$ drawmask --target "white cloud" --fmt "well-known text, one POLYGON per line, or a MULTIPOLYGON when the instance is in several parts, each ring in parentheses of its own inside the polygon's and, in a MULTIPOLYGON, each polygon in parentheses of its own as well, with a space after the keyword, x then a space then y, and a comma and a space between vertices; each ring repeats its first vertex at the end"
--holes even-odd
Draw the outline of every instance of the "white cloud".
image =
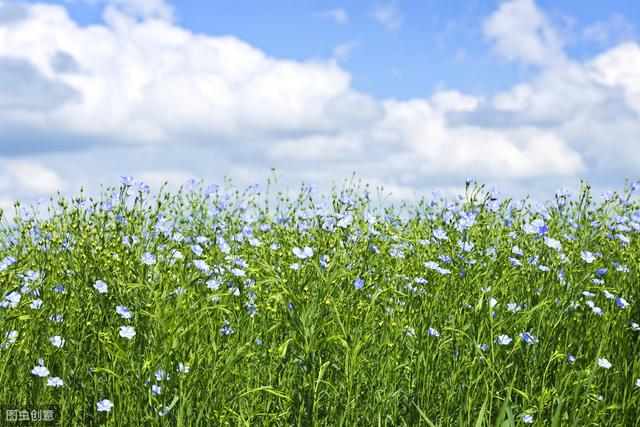
POLYGON ((146 19, 151 18, 160 19, 171 22, 174 18, 174 9, 172 5, 166 1, 162 0, 65 0, 70 2, 77 1, 93 4, 98 4, 102 3, 106 4, 106 13, 111 14, 113 9, 119 13, 123 13, 135 18, 142 19, 146 19))
POLYGON ((387 30, 397 30, 401 28, 403 23, 403 18, 398 9, 396 3, 391 3, 383 5, 378 5, 373 9, 372 14, 373 18, 377 21, 381 23, 387 30))
POLYGON ((604 179, 640 170, 640 153, 634 146, 640 138, 640 47, 635 43, 622 44, 582 63, 567 58, 551 24, 531 0, 506 2, 485 23, 485 31, 499 53, 508 59, 541 66, 538 76, 492 96, 465 93, 454 89, 438 89, 428 98, 378 100, 353 88, 350 75, 340 65, 356 42, 342 46, 331 60, 297 61, 273 58, 239 39, 196 34, 152 13, 146 18, 111 7, 105 12, 105 24, 83 27, 74 22, 60 5, 26 4, 26 12, 0 28, 0 100, 0 153, 6 154, 30 147, 31 153, 15 164, 0 162, 0 189, 12 194, 29 195, 87 182, 108 181, 121 174, 132 174, 156 187, 167 179, 177 185, 192 177, 230 176, 243 182, 263 180, 273 165, 288 176, 291 185, 310 180, 326 184, 356 172, 375 184, 384 183, 403 197, 430 186, 449 187, 468 176, 510 184, 539 180, 576 179, 579 174, 597 173, 604 179), (38 131, 52 145, 46 148, 40 138, 24 137, 25 129, 38 131), (26 103, 24 93, 37 86, 41 96, 26 103), (43 147, 53 151, 64 142, 65 154, 44 154, 43 147), (74 145, 91 144, 91 150, 73 150, 74 145), (520 34, 509 34, 507 28, 522 30, 520 34))
POLYGON ((65 189, 65 183, 57 173, 41 164, 34 162, 23 160, 2 159, 0 162, 0 191, 20 194, 39 195, 44 195, 65 189))
POLYGON ((633 39, 635 35, 635 32, 632 24, 622 15, 618 14, 613 14, 608 20, 598 21, 586 27, 582 31, 582 37, 587 40, 594 41, 603 45, 611 43, 619 43, 629 41, 633 39))
POLYGON ((351 53, 351 51, 360 45, 360 40, 353 40, 345 43, 340 44, 334 48, 333 53, 334 58, 339 61, 343 62, 347 61, 351 53))
POLYGON ((445 112, 467 111, 467 112, 475 110, 482 100, 474 96, 466 95, 456 90, 440 90, 432 95, 431 100, 435 107, 439 110, 445 112))
POLYGON ((349 20, 347 12, 342 8, 336 8, 324 12, 319 15, 320 17, 327 18, 331 19, 338 24, 346 24, 349 20))
POLYGON ((562 44, 555 30, 544 14, 537 6, 533 0, 511 0, 501 3, 498 9, 482 23, 485 37, 495 43, 495 51, 509 61, 519 61, 526 64, 545 65, 562 60, 565 56, 562 50, 562 44))
POLYGON ((334 62, 278 60, 267 56, 261 51, 233 37, 212 37, 195 34, 167 22, 156 20, 138 21, 113 9, 108 9, 105 16, 107 26, 79 27, 60 6, 37 4, 31 6, 30 18, 10 29, 0 27, 0 34, 5 41, 0 47, 0 55, 15 56, 34 65, 43 75, 54 83, 67 85, 82 94, 48 114, 28 114, 20 119, 32 126, 88 137, 94 136, 107 137, 129 142, 169 141, 179 137, 196 138, 253 138, 270 134, 323 132, 333 131, 346 124, 341 117, 326 115, 326 110, 350 92, 350 76, 334 62), (81 73, 55 73, 50 60, 61 50, 78 63, 81 73))
POLYGON ((590 76, 597 82, 610 88, 617 89, 622 91, 629 105, 632 106, 640 115, 640 46, 632 42, 627 42, 605 52, 599 55, 587 64, 587 69, 590 76))

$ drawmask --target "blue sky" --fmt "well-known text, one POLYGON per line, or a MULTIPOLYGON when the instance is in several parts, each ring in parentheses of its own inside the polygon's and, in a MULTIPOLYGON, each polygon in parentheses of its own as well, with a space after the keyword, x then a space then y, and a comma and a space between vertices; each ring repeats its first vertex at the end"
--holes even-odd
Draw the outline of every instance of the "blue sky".
MULTIPOLYGON (((341 65, 352 74, 354 87, 380 98, 391 97, 402 99, 429 95, 439 86, 451 87, 467 92, 490 94, 533 76, 536 69, 502 62, 492 54, 490 45, 483 40, 482 21, 498 7, 500 0, 455 0, 451 1, 419 0, 387 2, 348 1, 338 2, 299 0, 248 1, 198 0, 173 2, 175 20, 178 24, 195 32, 213 35, 234 35, 275 57, 301 60, 332 57, 337 46, 355 44, 341 65), (374 18, 375 10, 391 7, 400 21, 398 28, 388 28, 374 18), (340 24, 330 12, 339 10, 345 12, 346 22, 340 24)), ((537 1, 538 6, 546 11, 550 20, 566 34, 568 53, 577 59, 589 57, 625 39, 638 39, 634 29, 640 28, 640 5, 634 0, 590 1, 546 1, 537 1), (599 37, 586 37, 583 31, 599 23, 607 24, 608 35, 599 37), (628 28, 614 26, 616 17, 622 17, 628 28)), ((102 23, 103 3, 68 1, 51 2, 65 5, 76 22, 87 25, 102 23)))
POLYGON ((253 1, 76 0, 33 2, 0 0, 0 33, 6 40, 0 51, 0 125, 6 130, 0 137, 0 205, 8 206, 13 198, 31 198, 59 187, 73 193, 81 182, 89 188, 114 181, 120 173, 138 174, 154 183, 191 177, 220 181, 227 174, 241 182, 264 179, 275 165, 293 187, 299 181, 316 181, 325 186, 355 173, 374 184, 384 185, 400 198, 427 192, 437 186, 454 191, 471 175, 518 195, 528 190, 541 195, 585 177, 600 187, 619 186, 639 170, 640 110, 640 8, 635 1, 565 1, 531 0, 477 1, 393 0, 376 2, 291 0, 253 1))

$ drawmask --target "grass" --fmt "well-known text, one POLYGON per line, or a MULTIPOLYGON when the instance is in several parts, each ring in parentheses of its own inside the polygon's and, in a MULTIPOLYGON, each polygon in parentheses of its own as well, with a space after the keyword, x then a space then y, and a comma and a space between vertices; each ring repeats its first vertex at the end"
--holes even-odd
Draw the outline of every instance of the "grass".
POLYGON ((106 188, 101 197, 54 198, 45 206, 18 209, 13 219, 3 217, 0 232, 0 295, 4 295, 0 315, 0 405, 57 405, 56 417, 65 425, 411 425, 510 426, 532 421, 535 426, 639 425, 639 334, 632 322, 639 322, 640 206, 631 196, 633 185, 595 202, 585 184, 577 195, 559 194, 543 206, 524 201, 501 200, 481 186, 467 185, 466 195, 457 199, 418 200, 396 206, 381 202, 362 184, 348 185, 323 197, 305 186, 295 197, 267 188, 204 187, 192 183, 176 192, 152 194, 138 181, 125 178, 119 188, 106 188), (122 326, 131 326, 136 333, 131 339, 121 336, 122 326), (50 372, 42 377, 31 372, 41 364, 50 372), (126 320, 115 307, 124 306, 133 316, 126 320), (114 405, 109 411, 98 411, 107 399, 114 405), (54 335, 64 340, 62 347, 51 344, 54 335), (100 280, 108 286, 105 294, 98 291, 100 280), (59 377, 62 387, 46 385, 59 377))

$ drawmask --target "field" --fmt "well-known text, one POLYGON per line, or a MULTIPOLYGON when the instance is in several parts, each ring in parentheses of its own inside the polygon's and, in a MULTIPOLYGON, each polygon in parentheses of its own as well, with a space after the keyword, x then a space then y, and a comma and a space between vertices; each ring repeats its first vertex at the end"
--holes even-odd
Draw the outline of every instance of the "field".
POLYGON ((640 398, 640 239, 640 206, 631 193, 640 186, 630 183, 622 191, 593 195, 586 184, 575 195, 561 189, 545 204, 499 198, 494 191, 468 181, 465 195, 447 200, 439 196, 393 206, 366 185, 354 182, 323 196, 307 185, 292 195, 274 190, 274 183, 241 189, 190 182, 178 191, 153 193, 141 182, 125 176, 119 186, 104 189, 100 197, 54 198, 38 207, 19 206, 17 216, 3 216, 0 232, 0 404, 4 412, 12 407, 51 406, 62 425, 407 425, 411 426, 638 425, 640 398))

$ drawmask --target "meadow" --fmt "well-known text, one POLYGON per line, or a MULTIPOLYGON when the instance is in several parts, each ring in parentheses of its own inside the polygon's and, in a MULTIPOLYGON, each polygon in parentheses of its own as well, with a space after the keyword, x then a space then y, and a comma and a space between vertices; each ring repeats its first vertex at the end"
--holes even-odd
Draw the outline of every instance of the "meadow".
POLYGON ((640 242, 640 205, 633 195, 640 185, 630 182, 620 191, 593 195, 587 183, 574 193, 559 189, 546 203, 502 198, 495 190, 467 181, 465 194, 450 199, 438 196, 397 204, 386 202, 368 185, 353 181, 322 195, 310 185, 294 192, 278 191, 273 182, 243 188, 189 182, 177 192, 151 192, 144 183, 125 176, 119 185, 103 189, 100 197, 56 197, 34 206, 17 205, 15 215, 3 214, 0 230, 0 395, 3 421, 7 407, 51 405, 61 425, 168 425, 491 426, 534 425, 567 426, 638 425, 640 397, 640 242))

